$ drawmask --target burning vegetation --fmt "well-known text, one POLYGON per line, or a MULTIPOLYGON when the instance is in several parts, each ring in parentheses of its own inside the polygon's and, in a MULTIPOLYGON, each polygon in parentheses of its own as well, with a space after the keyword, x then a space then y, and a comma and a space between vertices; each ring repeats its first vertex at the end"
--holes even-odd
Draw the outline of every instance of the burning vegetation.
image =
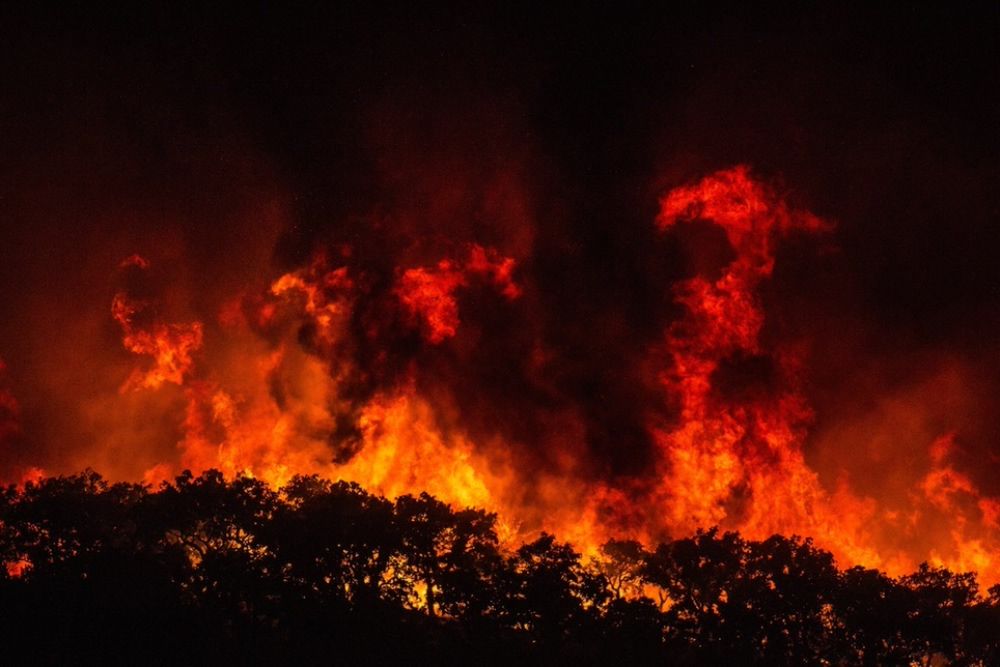
POLYGON ((998 581, 999 504, 953 466, 956 433, 943 432, 922 445, 924 463, 902 498, 860 494, 845 480, 827 489, 806 459, 805 444, 814 415, 801 385, 810 360, 807 346, 773 333, 766 338, 767 314, 761 290, 776 269, 776 250, 788 236, 825 237, 834 226, 790 204, 742 165, 671 190, 662 197, 655 227, 665 236, 681 227, 721 232, 719 260, 663 288, 677 312, 619 372, 644 387, 644 401, 622 433, 643 433, 645 442, 620 444, 644 458, 644 465, 628 471, 609 470, 595 447, 595 418, 557 386, 562 351, 529 321, 539 299, 528 261, 476 243, 443 243, 452 253, 426 262, 388 265, 343 241, 327 243, 301 268, 276 277, 267 286, 222 300, 214 328, 200 321, 170 321, 161 313, 147 280, 151 262, 136 254, 121 263, 123 290, 114 295, 111 314, 121 328, 123 346, 140 360, 119 389, 123 394, 157 392, 172 384, 184 399, 173 415, 180 433, 175 451, 130 474, 155 485, 185 471, 219 470, 229 478, 244 474, 279 488, 298 474, 349 481, 388 498, 425 492, 457 507, 476 506, 497 514, 510 547, 547 530, 592 556, 608 539, 637 539, 646 544, 716 526, 759 540, 776 533, 811 536, 844 566, 863 565, 902 575, 924 561, 958 571, 977 571, 986 585, 998 581), (485 397, 470 396, 485 342, 498 319, 519 322, 521 349, 510 350, 491 380, 526 396, 507 395, 496 420, 485 397), (508 419, 523 419, 531 428, 503 423, 508 419), (922 542, 929 533, 936 537, 930 550, 922 542))
POLYGON ((995 661, 996 586, 1000 584, 1000 304, 996 238, 996 38, 992 14, 818 7, 778 13, 708 6, 643 18, 605 9, 529 14, 485 7, 453 12, 310 9, 300 16, 253 7, 194 18, 172 9, 139 10, 124 24, 75 8, 72 20, 3 14, 7 90, 0 94, 0 304, 0 482, 5 486, 0 528, 4 591, 39 612, 12 631, 24 638, 55 619, 41 608, 61 594, 81 596, 63 606, 82 628, 90 602, 122 623, 135 609, 114 588, 146 580, 164 627, 204 644, 196 625, 275 656, 304 637, 304 652, 332 650, 308 618, 367 634, 384 622, 395 634, 390 654, 408 641, 478 659, 583 661, 633 643, 641 661, 785 663, 995 661))
POLYGON ((145 655, 152 647, 164 647, 151 660, 159 664, 328 664, 332 659, 350 664, 719 664, 932 664, 947 659, 970 665, 993 665, 999 656, 1000 585, 981 596, 974 576, 926 566, 898 579, 861 567, 838 571, 831 554, 805 539, 773 536, 759 542, 716 529, 646 547, 634 541, 609 541, 592 560, 545 532, 512 550, 501 547, 497 516, 478 509, 456 509, 428 495, 403 495, 393 501, 366 492, 358 484, 297 476, 281 489, 242 475, 228 481, 217 470, 195 477, 187 473, 153 491, 142 485, 106 482, 94 473, 47 479, 4 494, 0 506, 0 545, 9 564, 0 581, 5 652, 36 664, 89 664, 145 655))
MULTIPOLYGON (((300 474, 353 482, 387 498, 426 492, 456 507, 478 507, 497 514, 505 544, 512 548, 542 531, 561 536, 589 556, 610 539, 636 539, 645 544, 718 526, 760 541, 775 533, 811 536, 844 566, 862 565, 901 575, 925 561, 960 572, 975 571, 986 585, 998 581, 999 505, 953 465, 957 434, 945 432, 924 444, 924 463, 902 498, 859 494, 846 479, 828 490, 806 460, 804 446, 814 414, 801 387, 809 352, 801 343, 763 335, 768 320, 760 290, 775 270, 777 248, 787 236, 829 236, 834 226, 789 204, 742 165, 665 193, 655 225, 663 236, 682 226, 720 229, 726 251, 716 263, 663 288, 678 312, 621 373, 642 384, 646 401, 624 433, 644 432, 646 451, 623 441, 621 445, 644 456, 644 466, 623 473, 607 469, 592 445, 594 420, 555 385, 561 352, 526 320, 521 349, 512 350, 496 378, 528 396, 507 395, 502 417, 530 422, 528 430, 491 418, 492 405, 467 394, 483 341, 495 321, 529 318, 539 299, 525 260, 476 244, 446 243, 453 255, 423 263, 388 266, 345 243, 331 243, 314 253, 306 266, 273 278, 269 285, 222 300, 214 327, 200 321, 169 321, 148 278, 151 262, 136 254, 124 260, 110 313, 121 329, 123 347, 139 359, 119 388, 120 395, 174 391, 183 400, 168 407, 179 433, 176 448, 141 470, 122 466, 116 474, 156 485, 185 471, 219 470, 228 478, 245 475, 279 488, 300 474)), ((4 393, 5 435, 15 434, 17 403, 4 393)))

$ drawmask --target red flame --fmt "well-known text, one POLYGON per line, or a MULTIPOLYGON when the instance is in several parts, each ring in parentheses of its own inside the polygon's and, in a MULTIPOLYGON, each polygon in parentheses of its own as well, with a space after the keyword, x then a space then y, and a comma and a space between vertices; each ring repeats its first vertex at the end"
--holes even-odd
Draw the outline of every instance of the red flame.
POLYGON ((405 270, 402 274, 396 291, 402 304, 413 322, 421 321, 426 329, 426 339, 432 343, 439 343, 455 335, 459 324, 458 307, 455 296, 456 289, 467 286, 471 276, 485 276, 505 298, 513 300, 520 296, 520 289, 512 278, 515 262, 512 258, 502 257, 494 250, 474 245, 469 249, 469 256, 464 265, 458 265, 447 259, 442 260, 433 268, 418 267, 405 270))
MULTIPOLYGON (((848 475, 828 489, 805 456, 814 414, 802 386, 809 363, 805 345, 763 336, 767 316, 759 290, 775 270, 775 249, 785 236, 831 234, 833 226, 793 206, 741 165, 671 191, 662 198, 655 226, 668 235, 682 222, 695 221, 719 228, 731 248, 731 260, 716 273, 694 275, 667 288, 683 314, 665 326, 657 343, 642 354, 642 368, 661 399, 639 426, 655 443, 648 469, 636 474, 601 478, 585 465, 586 452, 575 443, 582 436, 573 416, 548 417, 559 425, 544 444, 550 465, 531 467, 503 429, 473 428, 454 400, 415 360, 418 354, 461 352, 475 343, 461 338, 467 327, 463 309, 487 292, 512 308, 528 299, 531 276, 521 275, 530 257, 512 257, 473 243, 430 264, 402 263, 382 285, 357 259, 357 248, 316 254, 309 264, 223 302, 216 329, 199 322, 168 322, 158 317, 155 305, 122 292, 113 297, 112 314, 124 331, 124 348, 149 359, 121 385, 128 394, 161 392, 175 384, 186 408, 175 420, 179 433, 176 456, 162 457, 144 471, 145 482, 158 483, 185 468, 251 474, 279 486, 302 472, 355 481, 386 496, 427 491, 455 505, 475 505, 498 512, 510 540, 544 528, 592 553, 610 537, 638 537, 647 541, 717 525, 760 539, 774 532, 812 536, 846 565, 858 563, 898 573, 912 569, 923 559, 958 570, 976 569, 987 584, 1000 580, 1000 501, 982 494, 953 461, 961 446, 960 433, 940 433, 925 446, 925 465, 910 481, 906 495, 870 497, 854 491, 848 475), (428 343, 409 356, 388 349, 400 339, 406 349, 428 343)), ((526 366, 537 372, 556 351, 536 340, 526 366)), ((0 440, 9 429, 4 416, 18 409, 11 396, 0 391, 0 440)), ((151 263, 135 254, 121 265, 146 272, 151 263)))
MULTIPOLYGON (((115 296, 112 305, 112 315, 124 331, 123 345, 132 353, 153 357, 153 366, 144 372, 137 369, 122 387, 122 391, 140 388, 157 388, 165 382, 181 385, 193 364, 192 354, 202 346, 202 325, 198 322, 179 324, 166 324, 159 322, 152 322, 145 326, 136 324, 137 317, 145 314, 146 304, 134 301, 122 292, 115 296)), ((123 262, 123 266, 149 267, 147 261, 135 254, 123 262)))

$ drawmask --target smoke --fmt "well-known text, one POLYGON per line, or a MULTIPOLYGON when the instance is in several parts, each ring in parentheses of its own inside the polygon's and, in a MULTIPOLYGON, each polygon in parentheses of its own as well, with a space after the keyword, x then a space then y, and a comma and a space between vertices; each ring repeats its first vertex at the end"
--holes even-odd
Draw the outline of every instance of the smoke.
POLYGON ((225 15, 192 19, 163 8, 129 16, 127 29, 95 17, 16 17, 1 142, 0 195, 5 221, 0 256, 0 347, 20 403, 16 426, 3 426, 2 474, 14 480, 31 464, 59 473, 90 466, 115 477, 156 481, 187 467, 247 471, 279 482, 300 471, 356 477, 386 494, 427 489, 451 500, 510 510, 523 530, 554 526, 585 542, 621 530, 656 536, 707 522, 825 534, 853 559, 885 564, 900 552, 910 559, 989 535, 998 446, 996 335, 1000 322, 995 255, 995 41, 974 17, 890 12, 846 16, 827 8, 782 15, 706 8, 683 15, 640 17, 600 11, 523 17, 497 9, 450 15, 225 15), (773 209, 814 213, 827 232, 770 235, 765 248, 747 248, 715 211, 691 212, 657 229, 662 196, 739 163, 773 209), (742 310, 743 339, 698 348, 694 329, 707 324, 694 288, 737 274, 751 283, 721 301, 742 310), (816 511, 767 525, 764 488, 780 476, 799 485, 795 496, 854 516, 850 528, 816 511), (684 459, 677 434, 722 415, 747 433, 694 447, 711 462, 684 459), (681 363, 707 364, 686 378, 709 383, 693 413, 677 375, 681 363), (780 453, 759 422, 783 409, 786 449, 780 453), (686 461, 713 479, 679 475, 686 461))
POLYGON ((8 442, 20 434, 19 418, 20 406, 10 390, 6 385, 6 366, 0 358, 0 444, 6 447, 8 442))

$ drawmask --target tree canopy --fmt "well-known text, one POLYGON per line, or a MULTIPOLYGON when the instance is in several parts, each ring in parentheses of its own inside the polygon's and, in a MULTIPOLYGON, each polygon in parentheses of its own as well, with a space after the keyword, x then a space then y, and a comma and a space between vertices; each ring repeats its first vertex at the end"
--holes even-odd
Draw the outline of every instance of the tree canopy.
POLYGON ((611 541, 592 559, 547 533, 514 549, 499 544, 495 516, 475 508, 456 509, 426 494, 387 500, 350 483, 299 476, 279 491, 246 476, 227 481, 220 473, 185 474, 155 490, 137 484, 111 484, 89 471, 0 490, 0 622, 5 658, 17 664, 580 664, 771 665, 1000 664, 1000 586, 980 595, 974 574, 929 567, 896 579, 863 567, 838 570, 831 555, 806 539, 776 535, 758 542, 716 528, 647 548, 636 541, 611 541))

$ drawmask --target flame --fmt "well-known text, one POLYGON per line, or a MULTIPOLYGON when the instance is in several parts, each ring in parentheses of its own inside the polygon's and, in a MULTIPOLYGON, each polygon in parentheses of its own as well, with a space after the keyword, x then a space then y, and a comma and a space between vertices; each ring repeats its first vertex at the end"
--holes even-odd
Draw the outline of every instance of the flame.
POLYGON ((31 563, 23 559, 18 560, 5 563, 7 575, 12 578, 18 578, 24 575, 31 567, 31 563))
MULTIPOLYGON (((332 369, 321 357, 285 340, 269 351, 260 346, 238 359, 241 378, 234 389, 216 380, 188 378, 194 361, 191 353, 200 347, 202 323, 153 323, 144 330, 133 325, 133 316, 142 307, 121 293, 114 300, 113 313, 124 329, 126 349, 154 357, 154 367, 146 372, 136 371, 127 388, 156 390, 165 380, 183 386, 187 404, 178 466, 159 462, 142 475, 149 484, 165 480, 183 468, 198 470, 216 467, 228 475, 249 474, 279 486, 297 474, 316 473, 334 479, 363 480, 367 488, 388 496, 426 491, 461 506, 496 507, 489 488, 500 486, 495 475, 484 472, 497 461, 487 462, 463 433, 445 434, 427 400, 418 395, 411 382, 388 392, 379 392, 355 410, 341 394, 346 378, 355 371, 348 361, 332 369), (341 464, 330 459, 331 440, 337 438, 338 417, 354 415, 360 443, 351 459, 341 464), (280 387, 280 400, 268 388, 280 387)), ((318 256, 306 268, 280 276, 272 282, 264 301, 250 304, 251 318, 243 317, 244 303, 225 304, 220 319, 231 331, 250 338, 253 329, 285 326, 278 319, 296 320, 315 332, 315 344, 329 355, 343 339, 355 301, 355 283, 346 267, 328 268, 325 256, 318 256)), ((442 260, 431 268, 417 267, 401 271, 394 291, 414 327, 423 328, 428 341, 438 344, 458 326, 458 307, 454 291, 481 277, 507 299, 518 298, 519 290, 512 278, 514 262, 491 249, 472 245, 464 262, 442 260)))
MULTIPOLYGON (((663 347, 668 366, 659 376, 666 395, 680 405, 677 426, 657 429, 657 440, 663 457, 656 505, 671 532, 687 534, 699 527, 715 525, 738 529, 751 539, 762 539, 776 532, 812 536, 845 563, 879 567, 896 574, 915 568, 922 556, 889 547, 883 536, 894 532, 892 511, 880 508, 875 499, 857 496, 844 479, 831 494, 805 460, 803 447, 813 413, 799 387, 804 358, 794 347, 765 349, 760 340, 765 315, 756 289, 774 271, 774 246, 780 237, 793 233, 821 233, 832 227, 810 213, 792 209, 775 193, 751 177, 746 167, 738 167, 711 176, 694 185, 675 189, 662 199, 657 224, 666 231, 682 220, 703 220, 722 228, 736 256, 715 280, 697 275, 674 286, 676 300, 687 314, 668 329, 663 347), (730 399, 715 381, 723 363, 734 358, 753 358, 764 353, 772 360, 775 388, 762 397, 730 399)), ((960 571, 977 570, 985 581, 996 581, 1000 573, 995 557, 997 538, 993 500, 981 497, 973 482, 946 463, 955 446, 953 434, 934 440, 928 451, 930 469, 912 490, 910 527, 930 528, 949 522, 948 536, 938 536, 950 556, 934 548, 929 555, 933 563, 960 571), (967 534, 974 524, 973 534, 990 536, 988 544, 967 534), (976 506, 983 517, 993 516, 992 527, 977 515, 976 506), (972 509, 961 510, 961 499, 972 509)))
POLYGON ((520 297, 521 291, 512 278, 515 263, 512 258, 502 257, 493 249, 488 250, 478 245, 471 245, 468 258, 464 265, 457 265, 449 259, 442 260, 433 268, 420 267, 408 269, 402 273, 397 288, 397 293, 411 323, 422 322, 426 329, 425 336, 429 342, 436 344, 454 336, 459 325, 458 308, 455 293, 459 288, 467 286, 471 276, 485 276, 505 298, 512 300, 520 297))
POLYGON ((670 364, 659 376, 667 396, 680 404, 678 427, 656 432, 663 459, 663 482, 658 493, 670 528, 687 534, 699 527, 732 524, 736 495, 741 496, 739 527, 751 537, 764 537, 777 530, 825 537, 841 533, 827 524, 836 517, 817 513, 828 503, 815 474, 805 465, 800 444, 812 413, 796 387, 799 361, 790 351, 776 354, 776 374, 782 386, 773 397, 733 403, 717 393, 714 378, 722 363, 739 355, 750 357, 763 353, 760 337, 765 315, 754 290, 773 272, 775 239, 795 231, 815 233, 829 228, 812 214, 789 209, 781 199, 751 178, 743 166, 711 176, 693 186, 676 189, 663 198, 657 224, 664 231, 686 219, 703 219, 722 228, 736 255, 715 281, 698 275, 674 286, 676 301, 688 311, 667 330, 663 349, 670 364))
POLYGON ((446 440, 435 424, 433 412, 428 404, 408 391, 391 398, 377 398, 366 407, 360 419, 365 445, 358 454, 339 470, 339 476, 345 479, 364 479, 368 488, 388 497, 395 497, 421 489, 461 507, 488 507, 496 505, 489 488, 496 488, 496 484, 489 474, 487 462, 479 459, 471 442, 461 436, 446 440))
MULTIPOLYGON (((148 304, 130 299, 125 293, 119 293, 114 297, 112 305, 112 316, 120 324, 124 333, 123 344, 131 353, 153 357, 153 366, 144 372, 137 369, 121 388, 123 392, 143 388, 155 389, 166 382, 180 385, 193 365, 193 353, 202 346, 202 326, 199 322, 175 324, 153 322, 146 326, 138 325, 136 320, 145 313, 148 304)), ((148 262, 136 254, 123 262, 122 266, 148 267, 148 262)))
MULTIPOLYGON (((342 245, 314 255, 307 264, 222 301, 216 321, 166 321, 153 300, 137 299, 125 290, 115 295, 111 307, 127 351, 146 358, 121 385, 122 397, 175 391, 184 413, 177 416, 176 452, 141 471, 144 482, 155 485, 185 470, 219 469, 228 476, 247 474, 279 487, 299 473, 353 481, 388 497, 425 491, 459 507, 474 506, 498 513, 504 539, 514 543, 546 529, 593 556, 609 538, 633 537, 649 542, 717 525, 759 540, 775 532, 811 536, 845 565, 862 564, 900 575, 924 560, 958 570, 976 569, 985 583, 1000 581, 1000 500, 982 494, 954 462, 961 449, 961 433, 943 433, 924 443, 923 464, 903 498, 858 494, 846 472, 828 489, 806 456, 814 414, 802 386, 809 365, 806 345, 763 335, 767 321, 760 288, 774 274, 776 248, 787 236, 830 234, 834 226, 794 206, 741 165, 666 193, 654 225, 665 236, 687 221, 721 229, 732 252, 728 263, 712 274, 699 273, 665 288, 682 312, 642 355, 641 365, 659 400, 640 425, 654 443, 649 469, 611 479, 588 467, 584 429, 572 410, 551 410, 542 466, 523 456, 524 444, 470 421, 449 392, 458 391, 416 362, 428 355, 458 361, 475 340, 464 338, 466 305, 482 308, 482 293, 498 295, 497 303, 531 308, 530 276, 521 275, 528 261, 479 244, 457 246, 430 262, 402 262, 383 276, 365 267, 357 249, 342 245)), ((540 375, 557 351, 535 339, 527 366, 540 375)), ((0 441, 18 404, 0 391, 0 441)), ((149 271, 150 261, 136 254, 121 263, 131 271, 149 271)))

